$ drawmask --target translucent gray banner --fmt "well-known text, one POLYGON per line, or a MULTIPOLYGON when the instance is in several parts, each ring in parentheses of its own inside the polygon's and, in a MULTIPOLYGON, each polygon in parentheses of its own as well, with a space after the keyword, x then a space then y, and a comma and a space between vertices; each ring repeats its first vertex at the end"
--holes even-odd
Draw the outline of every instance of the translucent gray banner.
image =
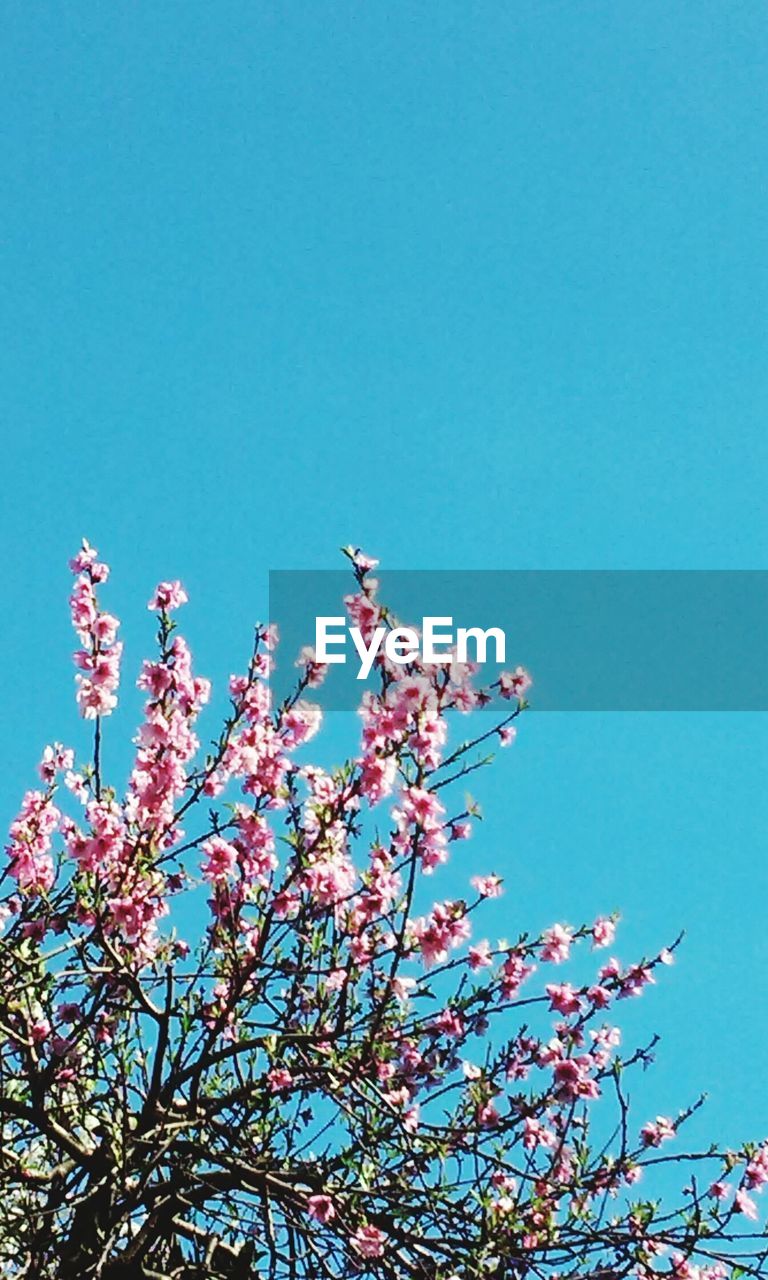
MULTIPOLYGON (((533 710, 545 711, 762 711, 768 709, 768 571, 393 571, 381 573, 378 597, 403 625, 421 628, 424 617, 451 618, 454 634, 460 628, 501 628, 506 638, 505 669, 523 665, 535 681, 528 695, 533 710)), ((316 618, 344 616, 343 598, 356 590, 349 571, 285 571, 270 572, 270 619, 279 625, 281 640, 272 686, 277 700, 289 694, 298 673, 293 664, 303 646, 316 644, 316 618)), ((350 635, 333 651, 347 655, 345 663, 331 666, 325 684, 311 694, 328 709, 353 709, 365 688, 377 687, 375 671, 366 682, 356 679, 361 664, 350 635)), ((492 680, 501 666, 488 660, 481 678, 492 680)))

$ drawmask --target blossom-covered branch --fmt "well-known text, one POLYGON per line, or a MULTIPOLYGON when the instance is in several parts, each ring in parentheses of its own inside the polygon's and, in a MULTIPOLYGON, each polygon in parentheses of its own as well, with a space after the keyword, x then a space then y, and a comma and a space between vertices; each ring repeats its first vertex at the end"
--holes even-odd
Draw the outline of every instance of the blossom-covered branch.
MULTIPOLYGON (((489 760, 488 747, 512 744, 530 681, 521 667, 483 687, 473 664, 395 664, 379 651, 376 690, 362 697, 360 743, 335 770, 311 765, 306 748, 322 727, 322 711, 312 694, 327 674, 310 649, 301 653, 294 693, 275 707, 269 689, 278 638, 274 627, 258 628, 244 673, 231 677, 229 712, 206 755, 198 738, 198 720, 211 695, 175 622, 186 595, 179 582, 161 582, 148 602, 158 624, 158 654, 139 669, 145 707, 126 786, 103 776, 101 742, 105 719, 115 710, 121 654, 117 619, 100 608, 108 570, 86 542, 72 563, 78 707, 96 725, 92 758, 82 762, 59 744, 45 749, 38 786, 25 794, 6 847, 0 944, 0 1265, 7 1277, 263 1277, 267 1280, 337 1280, 351 1276, 398 1280, 620 1279, 714 1280, 766 1274, 766 1236, 757 1228, 759 1193, 768 1181, 768 1145, 686 1150, 683 1129, 700 1102, 673 1116, 632 1117, 625 1088, 628 1075, 651 1062, 655 1040, 625 1049, 614 1008, 655 982, 679 944, 625 965, 612 956, 616 917, 493 941, 482 930, 484 904, 504 892, 499 869, 469 866, 464 849, 479 813, 461 790, 462 779, 489 760), (453 856, 465 895, 439 897, 441 871, 453 856), (663 1166, 679 1169, 680 1194, 669 1202, 654 1189, 663 1166), (575 950, 597 951, 585 982, 568 975, 575 950)), ((364 638, 396 623, 379 602, 374 560, 349 548, 354 586, 344 605, 364 638)))

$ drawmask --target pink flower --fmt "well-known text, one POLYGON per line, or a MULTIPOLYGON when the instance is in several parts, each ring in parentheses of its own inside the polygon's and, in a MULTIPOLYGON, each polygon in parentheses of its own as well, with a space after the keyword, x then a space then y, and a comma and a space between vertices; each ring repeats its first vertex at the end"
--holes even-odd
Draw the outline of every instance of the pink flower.
POLYGON ((66 787, 77 800, 82 804, 87 803, 88 791, 85 779, 82 774, 69 771, 65 776, 64 782, 66 787))
POLYGON ((91 547, 87 540, 83 538, 80 551, 68 563, 72 573, 79 574, 89 569, 96 559, 98 554, 95 548, 91 547))
POLYGON ((615 923, 611 918, 605 917, 599 917, 594 923, 592 928, 593 948, 602 948, 611 945, 615 937, 616 927, 615 923))
POLYGON ((596 1047, 605 1050, 610 1050, 618 1046, 621 1042, 621 1030, 616 1027, 604 1026, 597 1030, 593 1029, 590 1032, 590 1036, 596 1047))
POLYGON ((301 650, 295 665, 304 669, 306 682, 309 687, 318 687, 323 683, 328 671, 328 665, 317 661, 314 648, 310 646, 304 646, 301 650))
POLYGON ((281 1067, 276 1067, 269 1072, 267 1078, 270 1089, 274 1092, 280 1092, 289 1088, 293 1082, 293 1077, 291 1073, 287 1068, 281 1067))
POLYGON ((108 903, 112 918, 111 923, 114 928, 132 942, 137 942, 147 929, 152 927, 154 912, 153 904, 150 900, 126 896, 110 899, 108 903))
POLYGON ((310 865, 303 874, 302 882, 309 890, 315 903, 322 907, 334 906, 341 903, 352 894, 356 879, 354 866, 343 852, 326 854, 310 865))
POLYGON ((480 1106, 477 1110, 476 1116, 478 1125, 482 1128, 494 1128, 500 1123, 501 1117, 499 1111, 493 1102, 489 1101, 480 1106))
POLYGON ((511 1000, 515 998, 521 985, 534 971, 534 967, 526 964, 522 955, 515 951, 511 951, 502 965, 501 976, 502 994, 505 1000, 511 1000))
POLYGON ((485 967, 489 967, 493 964, 490 947, 488 940, 484 940, 479 943, 469 948, 468 954, 469 958, 470 966, 473 972, 485 967))
POLYGON ((485 876, 475 876, 471 878, 470 883, 482 898, 496 898, 502 895, 502 880, 498 875, 492 874, 485 876))
POLYGON ((359 548, 348 545, 344 550, 356 567, 364 572, 368 572, 379 564, 379 560, 366 554, 359 548))
POLYGON ((324 1194, 317 1194, 309 1197, 307 1208, 309 1216, 323 1225, 333 1220, 336 1216, 336 1211, 333 1203, 330 1197, 324 1194))
POLYGON ((407 1132, 412 1134, 417 1132, 420 1124, 420 1109, 418 1105, 414 1105, 407 1110, 403 1117, 403 1127, 407 1132))
POLYGON ((558 1098, 594 1098, 600 1095, 599 1086, 595 1080, 589 1077, 589 1072, 594 1065, 589 1055, 562 1059, 554 1064, 553 1070, 558 1098))
POLYGON ((412 991, 417 985, 416 979, 409 977, 396 976, 392 982, 392 990, 394 997, 404 1005, 409 1001, 412 991))
POLYGON ((376 1227, 365 1223, 359 1227, 352 1238, 351 1242, 354 1249, 361 1257, 374 1258, 382 1256, 387 1239, 386 1235, 376 1227))
POLYGON ((515 1210, 516 1202, 511 1196, 503 1195, 492 1199, 490 1207, 493 1212, 503 1216, 511 1213, 515 1210))
POLYGON ((518 1186, 517 1181, 512 1177, 498 1170, 491 1175, 491 1183, 496 1189, 511 1195, 517 1194, 518 1186))
POLYGON ((212 882, 223 880, 232 874, 237 866, 238 854, 234 846, 220 837, 213 837, 201 844, 201 850, 207 857, 207 861, 202 868, 202 873, 205 878, 212 882))
POLYGON ((161 582, 157 586, 147 605, 148 610, 153 611, 172 612, 188 601, 188 596, 179 580, 161 582))
POLYGON ((735 1211, 753 1220, 758 1219, 758 1213, 757 1206, 752 1198, 742 1188, 736 1191, 734 1199, 734 1207, 735 1211))
POLYGON ((645 986, 656 982, 649 965, 636 965, 631 967, 623 976, 620 981, 620 989, 618 999, 640 997, 645 986))
POLYGON ((675 1128, 671 1119, 661 1116, 657 1116, 655 1121, 646 1123, 641 1129, 640 1134, 643 1145, 657 1147, 664 1141, 669 1140, 675 1137, 675 1128))
POLYGON ((65 773, 73 768, 74 754, 72 750, 63 748, 60 743, 45 748, 38 769, 39 774, 44 783, 50 784, 55 780, 57 773, 65 773))
POLYGON ((544 942, 540 954, 541 960, 558 964, 563 962, 569 958, 572 935, 571 929, 566 926, 556 924, 550 928, 544 931, 543 938, 544 942))
POLYGON ((760 1189, 768 1183, 768 1144, 762 1146, 750 1160, 745 1171, 746 1186, 750 1189, 760 1189))
POLYGON ((460 902, 448 902, 441 904, 436 904, 430 916, 417 919, 413 924, 413 937, 426 965, 445 962, 448 958, 449 951, 456 948, 469 937, 471 931, 464 904, 460 902))
POLYGON ((409 822, 416 824, 425 830, 430 830, 440 826, 445 810, 438 798, 434 793, 422 788, 410 787, 403 792, 402 812, 409 822))
POLYGON ((531 676, 519 665, 514 672, 502 672, 499 678, 499 689, 502 697, 509 699, 513 698, 521 699, 532 684, 531 676))
POLYGON ((280 723, 280 731, 284 744, 291 748, 298 746, 310 740, 319 730, 322 720, 322 710, 319 705, 303 700, 298 700, 283 716, 280 723))
POLYGON ((459 1039, 464 1033, 465 1025, 461 1014, 449 1008, 445 1008, 433 1020, 430 1025, 430 1029, 437 1034, 443 1034, 450 1038, 459 1039))
POLYGON ((550 1001, 550 1008, 565 1015, 578 1014, 581 1009, 581 1000, 570 984, 548 984, 545 989, 550 1001))
POLYGON ((539 1146, 552 1149, 557 1143, 556 1134, 544 1125, 535 1117, 526 1117, 524 1122, 523 1145, 527 1150, 532 1150, 539 1146))

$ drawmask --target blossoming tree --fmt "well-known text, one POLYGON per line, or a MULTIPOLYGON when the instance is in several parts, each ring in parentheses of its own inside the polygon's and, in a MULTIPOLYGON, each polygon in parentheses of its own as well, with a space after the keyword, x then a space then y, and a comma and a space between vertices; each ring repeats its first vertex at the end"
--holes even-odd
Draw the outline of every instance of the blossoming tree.
MULTIPOLYGON (((679 1133, 689 1115, 630 1118, 626 1074, 649 1060, 651 1045, 623 1053, 613 1005, 640 994, 672 956, 670 950, 628 966, 596 958, 586 984, 562 979, 573 948, 609 949, 617 926, 613 917, 493 944, 482 937, 482 903, 503 891, 496 874, 465 875, 466 897, 418 906, 473 823, 460 781, 484 760, 487 746, 512 742, 529 681, 520 667, 483 690, 472 667, 378 664, 377 691, 362 697, 360 750, 333 772, 306 764, 304 748, 322 723, 310 693, 326 674, 308 650, 302 654, 294 695, 272 706, 268 681, 276 639, 273 629, 259 629, 246 671, 230 679, 230 713, 207 755, 201 754, 196 721, 210 693, 173 621, 186 596, 179 582, 160 584, 149 602, 158 619, 158 654, 138 675, 147 702, 125 790, 103 775, 101 737, 116 703, 121 661, 118 623, 96 599, 109 572, 86 542, 72 563, 78 706, 94 727, 93 754, 86 764, 58 745, 45 749, 38 786, 25 795, 7 845, 0 913, 0 1263, 6 1276, 358 1278, 410 1280, 531 1277, 704 1280, 765 1273, 766 1238, 757 1231, 758 1193, 768 1181, 768 1146, 685 1151, 679 1133), (679 1195, 670 1204, 656 1198, 654 1182, 665 1165, 679 1171, 679 1195), (466 716, 497 706, 493 725, 466 735, 466 716)), ((349 549, 356 586, 345 605, 364 635, 391 619, 378 602, 373 561, 349 549)))

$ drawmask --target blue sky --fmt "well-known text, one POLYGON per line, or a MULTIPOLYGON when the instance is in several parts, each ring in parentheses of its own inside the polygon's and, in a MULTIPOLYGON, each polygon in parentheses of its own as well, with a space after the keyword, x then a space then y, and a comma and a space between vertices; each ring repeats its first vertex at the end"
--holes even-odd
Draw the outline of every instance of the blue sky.
MULTIPOLYGON (((129 668, 151 635, 143 604, 158 577, 181 575, 193 599, 184 622, 204 671, 220 680, 244 658, 251 622, 264 612, 269 568, 337 567, 337 546, 352 539, 399 568, 768 568, 766 374, 766 10, 760 3, 474 3, 302 3, 28 4, 5 5, 0 43, 2 535, 2 816, 9 819, 45 740, 74 738, 65 559, 85 532, 115 567, 108 603, 125 621, 129 668)), ((531 715, 499 769, 479 786, 489 816, 471 854, 508 875, 507 932, 622 906, 626 920, 622 955, 657 946, 687 926, 686 953, 643 1009, 649 1027, 664 1031, 663 1055, 649 1096, 666 1111, 707 1085, 713 1096, 705 1128, 731 1139, 768 1132, 762 1065, 766 1050, 766 717, 706 715, 531 715)), ((328 731, 340 751, 350 724, 340 717, 328 731)))

